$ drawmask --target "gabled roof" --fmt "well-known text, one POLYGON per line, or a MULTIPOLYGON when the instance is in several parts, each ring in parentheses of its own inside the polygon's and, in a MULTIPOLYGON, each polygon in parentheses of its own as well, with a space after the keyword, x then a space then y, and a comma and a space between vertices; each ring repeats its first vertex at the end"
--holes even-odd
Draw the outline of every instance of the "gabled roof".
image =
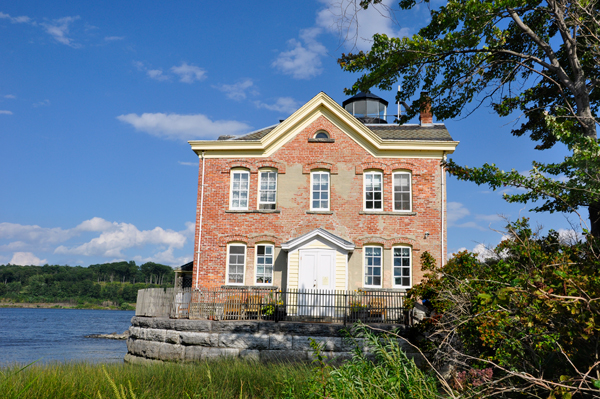
POLYGON ((354 243, 346 240, 322 228, 317 228, 307 233, 281 244, 281 248, 284 250, 289 250, 293 248, 297 247, 306 242, 308 242, 318 237, 319 237, 330 243, 343 249, 347 251, 353 251, 355 247, 354 243))
POLYGON ((452 139, 443 125, 424 126, 416 125, 399 126, 395 125, 365 125, 327 95, 321 92, 286 119, 277 125, 258 130, 243 136, 218 140, 200 140, 188 141, 192 148, 198 155, 205 153, 206 158, 268 157, 292 139, 298 133, 322 116, 326 118, 359 145, 376 157, 401 157, 405 156, 435 158, 440 158, 445 154, 453 153, 458 143, 452 139))

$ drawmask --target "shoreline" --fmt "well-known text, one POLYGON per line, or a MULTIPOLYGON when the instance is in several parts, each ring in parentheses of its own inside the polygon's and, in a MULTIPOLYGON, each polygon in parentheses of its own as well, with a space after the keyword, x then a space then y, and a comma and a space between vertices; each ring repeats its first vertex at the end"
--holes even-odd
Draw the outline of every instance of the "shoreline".
POLYGON ((35 302, 31 303, 23 302, 0 302, 0 308, 26 308, 37 309, 35 308, 44 309, 71 309, 78 310, 76 309, 95 310, 113 310, 117 311, 126 310, 135 310, 135 304, 131 304, 131 307, 128 309, 121 309, 116 306, 104 306, 92 304, 84 304, 82 305, 65 302, 47 303, 41 303, 35 302))

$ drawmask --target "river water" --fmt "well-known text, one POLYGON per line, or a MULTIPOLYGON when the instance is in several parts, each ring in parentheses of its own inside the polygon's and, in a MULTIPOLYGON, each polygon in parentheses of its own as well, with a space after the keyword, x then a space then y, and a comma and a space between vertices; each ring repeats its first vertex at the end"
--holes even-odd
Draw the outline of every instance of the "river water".
POLYGON ((127 351, 125 341, 88 338, 84 338, 85 335, 94 334, 121 333, 129 328, 131 318, 135 315, 134 311, 86 310, 72 309, 46 309, 0 308, 0 367, 15 363, 29 363, 35 361, 45 363, 58 361, 63 362, 122 362, 127 351))

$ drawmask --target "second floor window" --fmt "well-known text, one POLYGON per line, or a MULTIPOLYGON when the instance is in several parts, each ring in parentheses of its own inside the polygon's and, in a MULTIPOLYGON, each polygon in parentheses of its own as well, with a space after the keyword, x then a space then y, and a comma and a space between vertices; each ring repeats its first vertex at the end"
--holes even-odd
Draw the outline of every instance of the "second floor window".
POLYGON ((272 210, 276 209, 277 176, 277 171, 259 171, 259 209, 265 209, 272 210))
POLYGON ((232 182, 231 189, 231 209, 246 210, 248 209, 249 181, 250 175, 248 171, 237 171, 235 170, 231 172, 231 178, 232 182))
POLYGON ((383 210, 383 203, 382 199, 383 191, 383 175, 379 172, 369 172, 364 174, 364 181, 365 203, 365 210, 370 211, 379 211, 383 210))
POLYGON ((393 197, 394 208, 393 206, 394 211, 411 211, 411 174, 407 172, 399 172, 393 174, 393 192, 394 198, 393 197))
POLYGON ((322 210, 326 211, 329 210, 329 179, 330 177, 329 172, 312 172, 311 175, 311 210, 322 210))

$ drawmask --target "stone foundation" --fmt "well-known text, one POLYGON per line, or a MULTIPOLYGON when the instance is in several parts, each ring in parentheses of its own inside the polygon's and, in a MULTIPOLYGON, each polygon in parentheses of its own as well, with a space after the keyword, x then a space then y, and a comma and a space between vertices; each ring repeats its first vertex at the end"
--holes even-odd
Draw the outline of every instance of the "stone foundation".
MULTIPOLYGON (((132 317, 132 325, 127 343, 128 353, 125 357, 125 362, 138 363, 152 363, 158 361, 192 362, 221 357, 237 357, 265 361, 309 361, 313 359, 313 352, 309 344, 309 337, 324 345, 322 353, 329 358, 333 358, 341 361, 351 357, 357 343, 366 353, 370 348, 365 347, 363 339, 348 339, 346 331, 352 327, 338 324, 301 323, 295 322, 227 321, 192 320, 140 317, 132 317)), ((403 329, 402 325, 376 325, 380 329, 390 330, 396 328, 403 329)), ((400 342, 408 353, 410 348, 406 343, 400 342)))

